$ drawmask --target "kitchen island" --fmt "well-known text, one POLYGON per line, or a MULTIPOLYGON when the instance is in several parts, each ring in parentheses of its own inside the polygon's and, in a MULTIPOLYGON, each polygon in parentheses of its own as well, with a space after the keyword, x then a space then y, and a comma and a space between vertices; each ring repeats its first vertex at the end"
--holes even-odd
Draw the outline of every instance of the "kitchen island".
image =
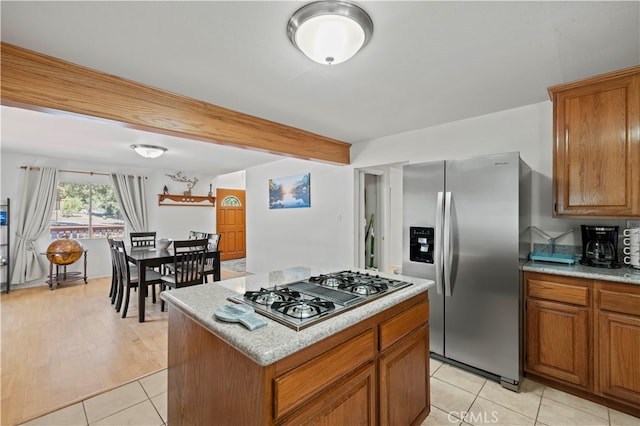
POLYGON ((226 323, 214 318, 214 310, 232 302, 227 298, 246 292, 303 280, 312 276, 345 270, 339 267, 307 268, 300 267, 163 292, 161 296, 169 305, 168 402, 168 424, 241 424, 254 425, 315 423, 325 421, 335 424, 418 424, 429 414, 429 368, 428 289, 433 285, 432 281, 394 275, 378 274, 383 277, 410 282, 410 286, 395 291, 298 331, 265 317, 268 326, 251 331, 236 323, 226 323))

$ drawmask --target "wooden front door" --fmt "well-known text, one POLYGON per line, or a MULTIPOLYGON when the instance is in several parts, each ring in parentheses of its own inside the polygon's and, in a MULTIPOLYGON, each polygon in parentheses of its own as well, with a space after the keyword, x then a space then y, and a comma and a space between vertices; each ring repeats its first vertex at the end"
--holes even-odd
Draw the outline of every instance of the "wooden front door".
POLYGON ((219 250, 221 251, 221 260, 226 260, 243 258, 246 256, 245 215, 245 190, 216 189, 216 231, 220 236, 219 250))

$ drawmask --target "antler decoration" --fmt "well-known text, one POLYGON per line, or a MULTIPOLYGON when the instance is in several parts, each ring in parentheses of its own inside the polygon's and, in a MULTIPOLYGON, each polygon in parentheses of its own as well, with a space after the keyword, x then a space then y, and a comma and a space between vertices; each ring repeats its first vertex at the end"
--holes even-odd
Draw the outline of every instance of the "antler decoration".
POLYGON ((169 177, 174 181, 186 183, 189 191, 198 183, 198 180, 196 176, 192 179, 188 179, 183 173, 179 171, 176 175, 167 174, 165 175, 169 177))

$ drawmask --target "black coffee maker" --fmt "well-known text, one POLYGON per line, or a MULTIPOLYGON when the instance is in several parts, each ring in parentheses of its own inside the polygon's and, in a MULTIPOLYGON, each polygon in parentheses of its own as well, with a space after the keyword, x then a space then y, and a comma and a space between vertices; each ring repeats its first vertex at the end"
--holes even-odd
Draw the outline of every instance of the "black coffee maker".
POLYGON ((618 257, 618 226, 585 225, 581 225, 582 240, 583 246, 581 264, 597 267, 608 268, 619 268, 618 257))

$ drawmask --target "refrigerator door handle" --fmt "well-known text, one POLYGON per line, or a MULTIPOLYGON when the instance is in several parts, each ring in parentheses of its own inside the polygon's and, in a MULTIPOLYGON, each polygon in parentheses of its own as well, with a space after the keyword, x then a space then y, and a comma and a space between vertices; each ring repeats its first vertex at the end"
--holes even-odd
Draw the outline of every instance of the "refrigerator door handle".
POLYGON ((443 254, 444 258, 442 262, 444 267, 444 282, 445 296, 450 297, 451 295, 451 281, 452 253, 452 241, 451 210, 451 203, 452 195, 451 191, 446 193, 444 208, 444 245, 443 254))
POLYGON ((434 243, 435 249, 434 258, 435 270, 436 268, 435 278, 437 294, 442 294, 443 288, 442 278, 443 274, 442 272, 443 268, 442 258, 443 250, 442 240, 443 230, 444 200, 444 192, 437 192, 436 213, 435 239, 434 243))

